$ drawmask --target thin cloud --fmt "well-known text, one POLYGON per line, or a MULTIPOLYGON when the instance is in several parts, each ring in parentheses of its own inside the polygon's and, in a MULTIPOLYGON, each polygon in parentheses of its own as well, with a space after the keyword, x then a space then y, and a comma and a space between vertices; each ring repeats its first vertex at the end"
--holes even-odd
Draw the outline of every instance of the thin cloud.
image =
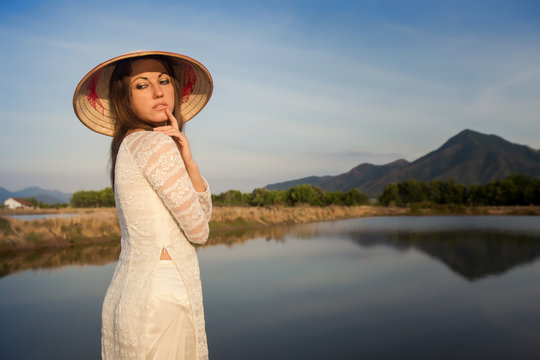
POLYGON ((363 162, 382 164, 401 158, 411 161, 438 147, 451 136, 466 128, 499 135, 516 142, 538 147, 539 79, 540 51, 536 50, 540 25, 532 20, 524 4, 517 2, 508 16, 508 9, 487 1, 479 5, 433 6, 412 2, 413 15, 395 10, 403 5, 397 2, 385 11, 373 4, 344 3, 339 8, 323 3, 305 5, 296 1, 280 4, 211 2, 182 4, 172 1, 161 3, 168 10, 157 19, 148 16, 154 5, 142 2, 108 4, 108 11, 80 2, 58 1, 25 6, 24 11, 5 12, 0 27, 0 47, 11 49, 1 59, 9 89, 0 100, 3 130, 0 134, 0 151, 11 156, 1 158, 0 167, 18 174, 9 177, 13 183, 36 180, 24 178, 24 169, 40 169, 43 179, 57 179, 58 187, 72 188, 76 177, 66 176, 70 171, 88 174, 99 184, 107 184, 106 171, 109 139, 90 132, 77 121, 70 105, 75 85, 86 72, 98 63, 125 51, 140 49, 161 49, 181 52, 200 60, 211 70, 215 85, 213 100, 186 128, 197 159, 215 191, 241 187, 244 191, 273 182, 312 175, 339 174, 363 162), (29 149, 40 148, 39 155, 29 149))

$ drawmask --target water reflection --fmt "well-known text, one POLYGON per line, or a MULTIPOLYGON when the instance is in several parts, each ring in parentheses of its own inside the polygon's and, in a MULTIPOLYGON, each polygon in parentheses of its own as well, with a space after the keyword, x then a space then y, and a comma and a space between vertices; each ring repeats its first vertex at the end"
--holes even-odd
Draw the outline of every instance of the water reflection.
POLYGON ((51 269, 60 268, 66 266, 76 265, 80 266, 87 265, 104 265, 117 260, 120 252, 120 244, 116 242, 100 244, 84 247, 78 247, 58 249, 53 249, 7 253, 3 254, 0 258, 0 278, 4 277, 8 275, 26 270, 51 269))
MULTIPOLYGON (((84 246, 55 249, 47 249, 36 251, 9 252, 0 254, 0 278, 4 277, 8 275, 26 270, 49 269, 62 268, 60 267, 75 265, 81 266, 86 265, 103 265, 117 261, 120 251, 120 242, 112 241, 88 246, 84 246)), ((274 241, 283 242, 286 234, 294 232, 291 226, 277 226, 269 228, 251 229, 212 234, 208 242, 204 247, 209 247, 219 245, 233 246, 235 244, 241 244, 253 239, 260 238, 264 238, 269 241, 274 241)))
MULTIPOLYGON (((284 237, 285 246, 259 238, 237 247, 211 246, 200 253, 210 353, 220 359, 433 359, 538 359, 540 355, 540 316, 538 279, 540 262, 511 271, 497 269, 496 263, 523 264, 527 263, 512 246, 539 242, 538 218, 448 218, 424 217, 420 218, 370 218, 304 225, 292 228, 284 237), (455 256, 459 262, 472 262, 471 273, 496 275, 482 281, 471 282, 464 275, 449 271, 445 261, 452 261, 455 256), (450 249, 453 243, 459 249, 450 249)), ((538 258, 533 248, 531 258, 538 258)))
POLYGON ((401 251, 416 250, 429 256, 444 264, 455 273, 470 281, 474 281, 495 275, 500 275, 515 267, 531 263, 540 258, 540 223, 535 216, 507 216, 493 217, 487 216, 447 217, 432 216, 434 217, 388 217, 356 219, 298 226, 292 229, 292 234, 298 238, 328 237, 347 240, 367 249, 378 246, 385 246, 401 251))
POLYGON ((29 221, 41 219, 67 218, 73 217, 79 215, 78 213, 68 213, 54 214, 45 213, 41 214, 31 214, 9 215, 3 215, 10 218, 21 220, 24 221, 29 221))
MULTIPOLYGON (((345 239, 365 248, 380 246, 386 246, 403 251, 415 249, 443 263, 455 273, 470 281, 482 279, 489 276, 502 274, 517 266, 533 262, 540 257, 540 228, 534 223, 535 217, 499 217, 495 223, 492 217, 425 217, 421 218, 403 217, 392 218, 369 218, 321 223, 269 227, 212 233, 210 238, 203 248, 221 245, 229 247, 262 238, 268 241, 285 242, 288 235, 297 239, 309 240, 322 237, 328 237, 334 240, 345 239)), ((51 269, 71 265, 103 265, 116 261, 120 251, 120 245, 117 241, 89 246, 26 252, 3 253, 0 257, 0 278, 10 274, 30 269, 51 269)))
POLYGON ((283 242, 286 235, 297 231, 296 226, 275 226, 271 227, 264 227, 253 229, 243 229, 211 233, 208 242, 201 247, 209 247, 219 245, 223 245, 232 246, 236 244, 241 244, 257 238, 263 238, 269 241, 274 241, 283 242))
MULTIPOLYGON (((400 359, 540 359, 540 290, 538 284, 540 261, 516 269, 517 264, 527 264, 537 258, 540 229, 537 218, 464 218, 371 218, 214 234, 206 246, 198 248, 204 297, 206 325, 211 359, 400 359), (483 279, 488 275, 497 275, 483 281, 470 281, 462 279, 483 279)), ((119 250, 118 242, 57 251, 11 254, 0 261, 4 268, 0 282, 0 316, 3 325, 0 329, 0 359, 98 359, 100 352, 100 324, 101 304, 112 275, 119 250), (56 267, 65 267, 60 271, 48 271, 56 267), (94 264, 99 266, 68 266, 94 264), (48 270, 22 271, 40 268, 48 270), (5 276, 18 271, 17 275, 5 276)))
POLYGON ((355 232, 349 234, 351 241, 363 247, 369 247, 381 245, 388 246, 404 251, 414 248, 442 262, 457 274, 470 281, 478 280, 489 276, 502 274, 517 266, 533 262, 540 257, 540 236, 477 230, 473 231, 457 231, 453 230, 445 232, 391 232, 387 233, 375 232, 355 232))

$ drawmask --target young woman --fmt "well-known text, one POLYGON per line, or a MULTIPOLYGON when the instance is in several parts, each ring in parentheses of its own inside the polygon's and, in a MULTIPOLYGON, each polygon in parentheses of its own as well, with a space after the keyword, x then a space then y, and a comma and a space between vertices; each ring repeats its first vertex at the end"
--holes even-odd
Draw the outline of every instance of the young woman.
POLYGON ((100 133, 113 136, 111 147, 111 174, 121 231, 121 253, 103 304, 102 321, 102 359, 208 359, 199 267, 194 244, 204 244, 208 237, 208 224, 212 208, 209 188, 192 156, 187 138, 182 132, 183 124, 197 114, 208 103, 212 90, 212 79, 206 68, 196 61, 180 54, 154 51, 146 51, 122 55, 102 63, 88 73, 77 86, 73 102, 76 115, 89 128, 100 133))

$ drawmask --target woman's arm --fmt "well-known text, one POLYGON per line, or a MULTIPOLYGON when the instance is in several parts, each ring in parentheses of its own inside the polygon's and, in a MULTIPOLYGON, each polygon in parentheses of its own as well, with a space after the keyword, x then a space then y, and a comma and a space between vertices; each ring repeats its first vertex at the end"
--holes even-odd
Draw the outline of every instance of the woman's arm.
POLYGON ((184 162, 187 172, 194 187, 197 192, 203 192, 206 190, 205 185, 206 185, 199 172, 198 166, 194 160, 192 155, 188 139, 179 129, 179 125, 177 120, 167 108, 165 112, 169 119, 171 125, 157 127, 153 129, 155 131, 163 133, 171 137, 176 143, 181 156, 184 162))
POLYGON ((179 151, 191 182, 198 196, 199 202, 207 218, 207 221, 210 221, 212 213, 212 205, 209 187, 206 181, 200 174, 198 166, 193 158, 188 139, 179 129, 179 123, 170 111, 166 108, 165 112, 169 119, 171 125, 158 127, 154 128, 154 131, 163 133, 171 137, 175 142, 179 151))
POLYGON ((186 170, 196 192, 202 192, 206 191, 206 186, 205 182, 200 174, 198 167, 198 165, 192 160, 188 163, 187 163, 184 158, 184 162, 186 169, 186 170))
MULTIPOLYGON (((163 201, 166 207, 170 210, 189 241, 200 244, 207 242, 209 232, 207 211, 201 203, 199 193, 195 189, 183 160, 172 138, 160 132, 142 131, 134 136, 134 140, 129 145, 129 149, 137 164, 152 187, 163 201)), ((206 181, 199 175, 203 182, 203 188, 206 187, 206 181)), ((208 193, 209 194, 208 188, 204 194, 208 193)))

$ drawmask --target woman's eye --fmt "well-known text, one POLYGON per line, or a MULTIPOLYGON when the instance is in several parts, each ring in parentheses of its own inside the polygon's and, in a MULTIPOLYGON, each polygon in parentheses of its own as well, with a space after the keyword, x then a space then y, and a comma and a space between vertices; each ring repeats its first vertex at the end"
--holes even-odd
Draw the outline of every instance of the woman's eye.
POLYGON ((160 79, 160 84, 163 85, 169 84, 170 82, 170 80, 168 79, 162 79, 161 81, 160 79))
POLYGON ((147 87, 147 85, 145 84, 137 84, 136 87, 136 89, 143 89, 147 87))

